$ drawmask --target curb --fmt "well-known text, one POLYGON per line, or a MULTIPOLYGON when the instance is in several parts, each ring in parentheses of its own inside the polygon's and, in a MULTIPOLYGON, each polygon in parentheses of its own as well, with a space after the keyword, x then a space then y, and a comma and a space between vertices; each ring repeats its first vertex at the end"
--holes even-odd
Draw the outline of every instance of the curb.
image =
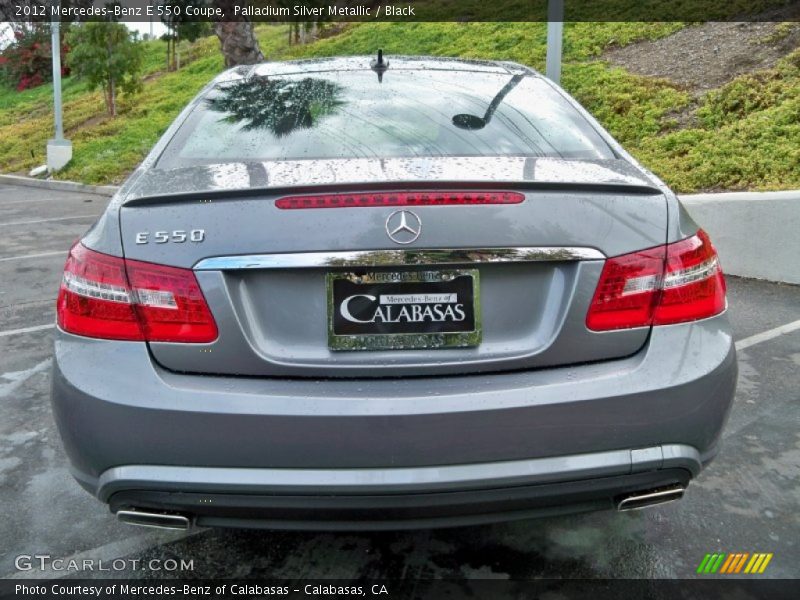
POLYGON ((92 185, 69 181, 51 180, 53 179, 45 180, 13 175, 0 174, 0 183, 5 184, 22 186, 61 191, 68 191, 94 194, 108 197, 112 196, 119 190, 119 186, 104 186, 92 185))

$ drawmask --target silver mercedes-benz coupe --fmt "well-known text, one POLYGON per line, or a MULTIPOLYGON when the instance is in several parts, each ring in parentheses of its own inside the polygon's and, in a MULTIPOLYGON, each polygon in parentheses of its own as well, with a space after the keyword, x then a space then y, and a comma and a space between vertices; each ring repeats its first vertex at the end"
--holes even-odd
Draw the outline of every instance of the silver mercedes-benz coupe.
POLYGON ((735 389, 737 366, 726 310, 725 284, 713 244, 662 182, 635 162, 586 111, 550 80, 519 64, 440 59, 352 57, 240 67, 221 74, 188 105, 110 203, 103 216, 69 252, 58 299, 52 404, 75 479, 126 522, 163 527, 222 526, 326 529, 423 527, 475 523, 602 508, 632 509, 676 499, 715 454, 735 389))

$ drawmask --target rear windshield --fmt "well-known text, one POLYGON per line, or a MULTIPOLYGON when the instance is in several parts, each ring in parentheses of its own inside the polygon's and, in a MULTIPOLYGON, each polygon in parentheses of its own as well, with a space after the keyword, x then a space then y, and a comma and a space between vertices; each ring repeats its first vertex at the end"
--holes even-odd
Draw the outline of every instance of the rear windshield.
POLYGON ((380 158, 474 156, 519 156, 594 159, 615 158, 611 150, 591 126, 568 102, 538 77, 469 71, 395 70, 388 69, 381 81, 371 70, 256 77, 223 83, 212 89, 197 106, 168 145, 158 164, 163 169, 223 162, 350 158, 380 158))

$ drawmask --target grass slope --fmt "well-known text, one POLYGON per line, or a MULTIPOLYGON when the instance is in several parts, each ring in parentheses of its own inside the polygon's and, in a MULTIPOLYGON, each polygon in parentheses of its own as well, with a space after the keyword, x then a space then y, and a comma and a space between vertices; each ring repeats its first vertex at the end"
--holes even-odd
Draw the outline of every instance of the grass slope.
MULTIPOLYGON (((800 50, 787 57, 773 69, 745 75, 695 101, 689 92, 667 81, 637 76, 600 60, 605 47, 664 37, 684 26, 678 23, 570 23, 566 24, 562 84, 608 128, 634 155, 681 193, 706 189, 780 189, 800 186, 800 50), (696 117, 689 128, 680 128, 677 114, 693 110, 696 117)), ((191 62, 177 73, 162 73, 164 47, 162 41, 148 42, 147 77, 143 94, 123 101, 119 118, 105 117, 100 93, 86 91, 81 83, 67 78, 64 88, 65 129, 74 146, 74 161, 57 177, 95 183, 119 182, 141 159, 188 100, 223 67, 216 39, 207 37, 191 47, 191 62)), ((546 25, 542 23, 369 23, 349 26, 337 35, 306 46, 287 46, 287 28, 262 26, 257 31, 264 55, 271 60, 352 54, 371 54, 380 47, 390 54, 423 54, 513 60, 544 69, 546 25)), ((43 162, 44 147, 52 129, 51 87, 45 86, 21 93, 0 89, 0 171, 22 172, 43 162)))

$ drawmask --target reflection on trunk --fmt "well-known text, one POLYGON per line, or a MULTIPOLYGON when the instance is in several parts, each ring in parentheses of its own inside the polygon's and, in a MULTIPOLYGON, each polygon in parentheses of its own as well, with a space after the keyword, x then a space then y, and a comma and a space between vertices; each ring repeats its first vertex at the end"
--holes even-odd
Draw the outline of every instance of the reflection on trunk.
POLYGON ((340 85, 321 79, 307 78, 299 80, 291 79, 270 79, 262 77, 247 79, 230 84, 222 88, 219 93, 206 100, 209 108, 214 111, 226 114, 224 120, 233 124, 241 124, 244 130, 267 129, 278 137, 287 135, 298 129, 311 128, 318 124, 322 118, 333 113, 345 103, 341 99, 342 90, 340 85))

